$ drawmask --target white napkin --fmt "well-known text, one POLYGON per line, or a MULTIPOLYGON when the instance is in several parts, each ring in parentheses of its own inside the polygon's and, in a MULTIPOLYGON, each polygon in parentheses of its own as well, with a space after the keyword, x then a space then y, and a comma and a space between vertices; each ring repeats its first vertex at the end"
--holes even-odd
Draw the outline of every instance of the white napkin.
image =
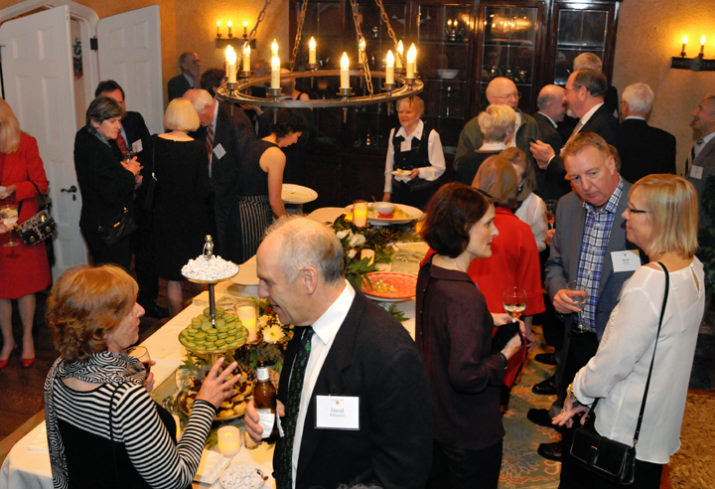
POLYGON ((216 481, 218 477, 226 468, 231 461, 231 457, 225 457, 221 454, 217 452, 208 450, 204 450, 201 460, 194 479, 196 482, 200 482, 206 484, 211 485, 216 481))

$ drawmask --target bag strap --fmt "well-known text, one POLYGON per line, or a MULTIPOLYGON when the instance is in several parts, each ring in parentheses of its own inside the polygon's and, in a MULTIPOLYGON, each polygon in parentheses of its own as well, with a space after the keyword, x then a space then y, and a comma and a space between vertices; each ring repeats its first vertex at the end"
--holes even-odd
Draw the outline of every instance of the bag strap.
MULTIPOLYGON (((658 338, 660 333, 664 314, 667 302, 669 289, 669 274, 665 265, 661 262, 657 262, 663 270, 665 274, 665 289, 658 326, 650 365, 645 387, 633 440, 633 446, 635 446, 638 441, 648 392, 651 378, 658 338)), ((594 415, 599 398, 596 398, 591 406, 589 412, 589 416, 594 415)))
POLYGON ((669 274, 665 265, 661 262, 657 262, 663 270, 665 275, 665 290, 656 336, 651 361, 645 387, 643 398, 640 409, 633 442, 634 446, 638 441, 648 392, 651 378, 657 345, 658 338, 660 333, 664 314, 667 302, 669 290, 669 274))

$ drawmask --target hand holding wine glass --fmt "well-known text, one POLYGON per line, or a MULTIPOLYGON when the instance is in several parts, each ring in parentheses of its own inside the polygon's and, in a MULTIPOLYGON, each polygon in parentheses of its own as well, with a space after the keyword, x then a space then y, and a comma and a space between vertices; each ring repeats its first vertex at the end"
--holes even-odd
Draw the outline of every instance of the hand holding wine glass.
POLYGON ((546 218, 548 225, 548 229, 552 229, 555 228, 555 216, 557 201, 555 200, 545 200, 546 210, 546 218))
POLYGON ((580 331, 584 329, 582 322, 581 312, 585 306, 588 296, 589 295, 581 282, 577 280, 572 280, 567 285, 567 290, 569 297, 577 309, 578 324, 577 326, 580 331))
POLYGON ((5 246, 17 246, 18 244, 13 238, 13 230, 18 220, 18 206, 16 202, 14 194, 0 201, 0 217, 4 226, 8 229, 10 233, 8 242, 3 245, 5 246))

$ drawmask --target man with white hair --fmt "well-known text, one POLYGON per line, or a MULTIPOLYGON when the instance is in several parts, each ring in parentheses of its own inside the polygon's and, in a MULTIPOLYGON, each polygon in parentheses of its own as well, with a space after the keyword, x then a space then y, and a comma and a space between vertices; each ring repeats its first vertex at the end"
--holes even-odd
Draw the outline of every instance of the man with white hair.
POLYGON ((626 87, 622 95, 621 104, 621 113, 623 120, 620 125, 620 131, 618 149, 621 160, 621 176, 632 183, 649 174, 658 173, 675 173, 676 140, 673 135, 661 129, 648 125, 647 120, 653 106, 654 96, 653 90, 646 83, 635 83, 626 87))
POLYGON ((238 183, 241 160, 250 142, 256 138, 250 121, 242 109, 232 104, 221 104, 204 89, 190 89, 184 95, 193 105, 199 116, 201 127, 192 136, 206 145, 209 171, 212 185, 212 208, 214 212, 216 253, 229 260, 239 263, 245 261, 242 250, 238 212, 238 202, 239 188, 238 183))
MULTIPOLYGON (((538 127, 533 117, 521 111, 518 107, 520 96, 518 89, 514 82, 508 78, 502 77, 496 77, 489 82, 486 89, 486 98, 490 104, 506 104, 517 112, 517 131, 507 147, 516 146, 529 153, 529 139, 538 139, 538 127)), ((483 143, 477 117, 473 117, 464 127, 459 136, 455 159, 468 153, 479 149, 483 143)))
MULTIPOLYGON (((281 431, 272 460, 277 489, 335 488, 343 482, 375 484, 385 488, 424 489, 430 469, 433 445, 431 395, 425 368, 416 344, 396 319, 353 288, 344 276, 343 248, 332 230, 323 224, 301 216, 280 218, 268 231, 257 252, 258 295, 269 300, 282 323, 295 325, 295 334, 287 346, 277 394, 281 431)), ((254 441, 261 442, 264 428, 270 430, 274 420, 262 427, 255 404, 252 400, 247 407, 245 421, 247 431, 254 441)))

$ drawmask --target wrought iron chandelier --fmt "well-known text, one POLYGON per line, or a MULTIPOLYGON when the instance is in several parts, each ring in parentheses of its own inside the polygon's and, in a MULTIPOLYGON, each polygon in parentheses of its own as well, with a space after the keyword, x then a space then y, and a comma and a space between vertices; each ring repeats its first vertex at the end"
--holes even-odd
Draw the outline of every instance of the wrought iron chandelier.
POLYGON ((318 109, 367 105, 388 102, 404 97, 418 95, 424 88, 423 82, 416 77, 416 48, 412 45, 406 58, 398 47, 402 43, 397 39, 384 6, 381 0, 375 0, 388 33, 396 48, 398 69, 394 67, 394 57, 391 51, 387 54, 386 71, 371 71, 367 57, 364 55, 365 39, 362 35, 356 0, 350 0, 358 48, 360 69, 350 69, 347 54, 343 53, 340 69, 319 69, 315 59, 315 53, 312 44, 309 62, 309 71, 293 71, 302 36, 303 27, 308 5, 308 0, 303 1, 297 24, 297 30, 287 72, 281 72, 276 45, 273 49, 273 57, 271 61, 271 75, 251 76, 249 63, 243 63, 244 56, 250 55, 250 43, 255 39, 256 31, 264 16, 270 0, 266 0, 254 26, 244 43, 244 48, 237 54, 227 47, 227 85, 217 88, 217 95, 221 100, 258 106, 292 108, 313 108, 318 109), (334 97, 305 100, 294 100, 288 97, 282 97, 281 83, 309 78, 312 86, 316 79, 335 78, 340 78, 340 87, 334 97), (270 84, 265 97, 251 95, 251 87, 263 87, 270 84), (360 94, 355 93, 350 84, 350 77, 358 77, 359 83, 362 89, 360 94), (373 85, 373 78, 385 79, 381 91, 375 92, 373 85), (241 71, 236 70, 238 66, 244 67, 241 71))

